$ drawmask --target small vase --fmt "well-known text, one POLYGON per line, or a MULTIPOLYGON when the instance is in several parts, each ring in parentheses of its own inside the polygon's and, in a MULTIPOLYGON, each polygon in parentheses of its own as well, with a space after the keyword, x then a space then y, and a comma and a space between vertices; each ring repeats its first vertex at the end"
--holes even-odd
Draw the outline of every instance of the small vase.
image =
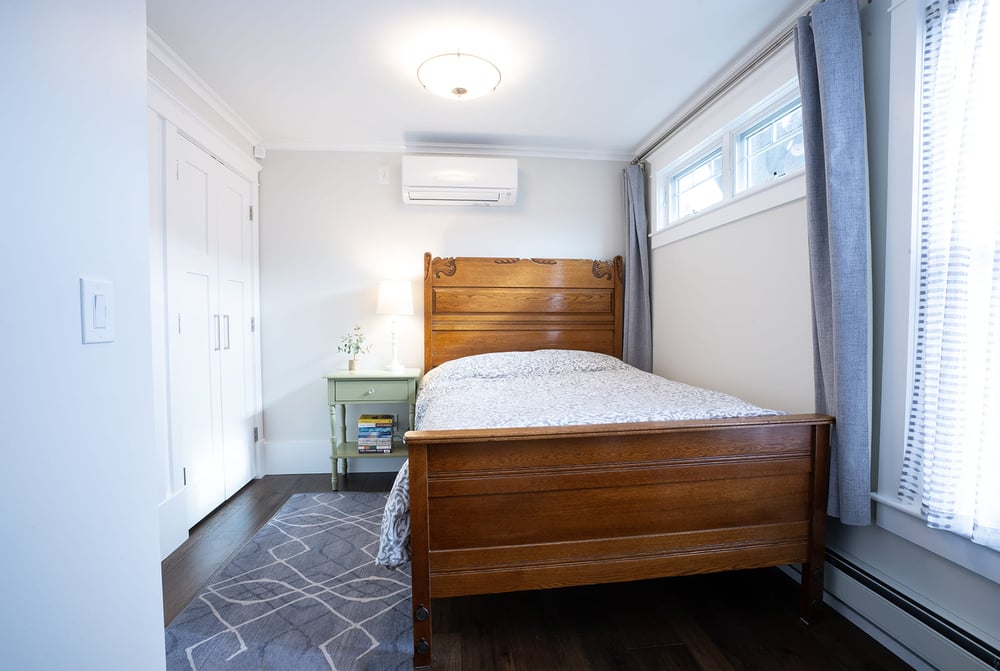
POLYGON ((355 358, 351 358, 348 362, 348 370, 353 371, 357 370, 358 365, 359 361, 355 358))

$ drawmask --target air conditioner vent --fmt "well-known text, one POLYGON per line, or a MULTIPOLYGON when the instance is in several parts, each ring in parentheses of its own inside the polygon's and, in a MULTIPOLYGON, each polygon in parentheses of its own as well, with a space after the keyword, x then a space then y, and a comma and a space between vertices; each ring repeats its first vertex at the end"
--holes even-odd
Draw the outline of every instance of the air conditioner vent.
POLYGON ((517 159, 482 157, 427 155, 403 155, 402 160, 402 197, 404 203, 422 205, 461 205, 506 206, 514 205, 517 200, 517 159))

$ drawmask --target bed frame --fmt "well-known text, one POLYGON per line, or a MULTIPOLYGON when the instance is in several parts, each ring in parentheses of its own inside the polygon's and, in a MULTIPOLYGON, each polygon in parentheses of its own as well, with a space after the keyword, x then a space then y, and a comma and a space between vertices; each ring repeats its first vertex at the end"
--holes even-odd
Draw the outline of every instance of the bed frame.
MULTIPOLYGON (((822 598, 830 416, 811 414, 732 419, 555 427, 408 432, 415 667, 429 667, 432 662, 432 603, 436 598, 603 583, 801 563, 800 617, 808 621, 822 598)), ((433 258, 427 253, 424 262, 425 371, 453 358, 484 352, 549 348, 581 349, 622 356, 623 266, 621 256, 609 261, 493 258, 433 258)))

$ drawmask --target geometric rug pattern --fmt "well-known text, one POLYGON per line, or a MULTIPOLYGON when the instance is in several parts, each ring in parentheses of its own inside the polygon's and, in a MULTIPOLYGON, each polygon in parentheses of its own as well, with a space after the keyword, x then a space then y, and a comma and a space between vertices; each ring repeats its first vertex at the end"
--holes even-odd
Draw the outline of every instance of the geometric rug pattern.
POLYGON ((292 495, 283 507, 216 573, 203 590, 165 629, 167 671, 392 671, 412 668, 411 584, 408 563, 399 570, 389 570, 374 564, 386 494, 375 492, 328 492, 292 495))

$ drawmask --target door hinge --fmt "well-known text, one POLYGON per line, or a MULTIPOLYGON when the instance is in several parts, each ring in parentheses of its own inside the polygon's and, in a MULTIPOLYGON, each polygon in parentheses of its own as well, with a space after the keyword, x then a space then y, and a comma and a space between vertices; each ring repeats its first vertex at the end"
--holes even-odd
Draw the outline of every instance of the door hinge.
POLYGON ((255 443, 259 441, 259 436, 258 427, 254 426, 256 427, 253 427, 253 442, 255 443))
POLYGON ((179 182, 179 160, 175 160, 175 180, 179 182))
POLYGON ((186 471, 186 467, 182 467, 182 478, 183 486, 186 486, 187 484, 186 471))
POLYGON ((249 205, 249 217, 250 221, 254 221, 254 210, 253 205, 249 205))
POLYGON ((251 333, 255 333, 255 317, 251 316, 250 321, 250 331, 251 333))

